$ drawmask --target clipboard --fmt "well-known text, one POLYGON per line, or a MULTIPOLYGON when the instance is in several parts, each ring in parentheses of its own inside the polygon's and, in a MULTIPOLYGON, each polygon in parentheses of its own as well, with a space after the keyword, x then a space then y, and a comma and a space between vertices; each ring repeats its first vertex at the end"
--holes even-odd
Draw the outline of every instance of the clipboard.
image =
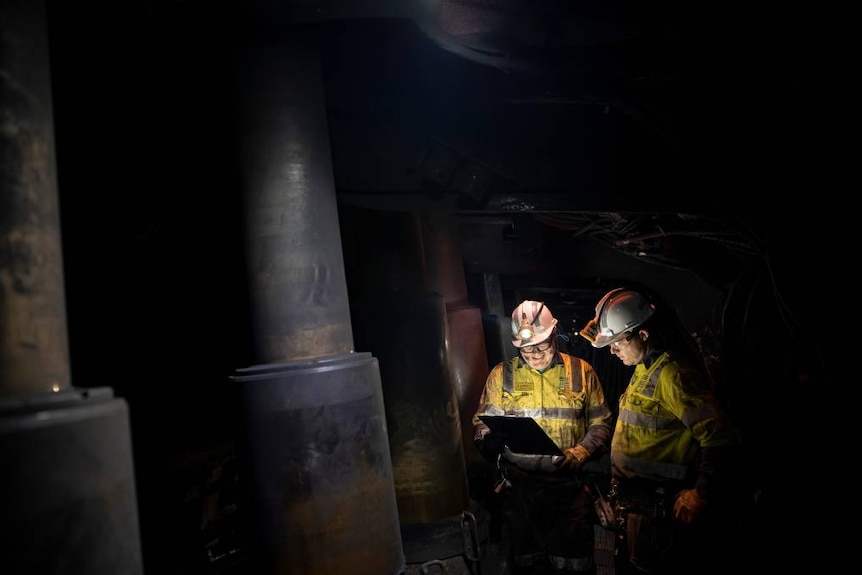
POLYGON ((527 454, 552 455, 560 456, 564 454, 533 418, 526 417, 479 415, 479 419, 490 428, 491 432, 503 440, 512 452, 527 454))

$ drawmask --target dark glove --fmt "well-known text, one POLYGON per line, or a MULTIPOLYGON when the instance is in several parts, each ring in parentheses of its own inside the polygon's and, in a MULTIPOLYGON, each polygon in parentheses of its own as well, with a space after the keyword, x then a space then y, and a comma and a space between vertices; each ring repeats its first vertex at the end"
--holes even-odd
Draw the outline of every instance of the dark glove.
POLYGON ((679 492, 675 501, 674 508, 674 519, 683 524, 691 524, 700 516, 707 505, 707 501, 700 496, 696 489, 688 489, 679 492))
POLYGON ((493 433, 489 432, 483 435, 478 435, 474 440, 474 444, 479 452, 485 460, 492 463, 496 463, 499 455, 502 453, 505 443, 501 437, 493 433))
POLYGON ((564 451, 565 458, 561 460, 559 466, 563 468, 575 471, 580 469, 590 456, 588 450, 581 445, 577 445, 564 451))

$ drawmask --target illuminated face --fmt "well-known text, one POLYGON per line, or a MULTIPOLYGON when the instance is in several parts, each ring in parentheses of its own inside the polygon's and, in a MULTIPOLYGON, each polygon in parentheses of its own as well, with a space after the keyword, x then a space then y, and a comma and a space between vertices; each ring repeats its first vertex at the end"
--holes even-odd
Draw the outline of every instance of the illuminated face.
POLYGON ((554 355, 555 348, 552 338, 538 344, 530 346, 525 346, 519 349, 522 358, 530 367, 541 371, 549 367, 554 355))
POLYGON ((617 357, 627 366, 633 366, 641 362, 645 354, 647 348, 645 343, 648 335, 646 331, 642 330, 638 332, 631 332, 621 339, 615 342, 611 343, 608 347, 611 353, 617 357))

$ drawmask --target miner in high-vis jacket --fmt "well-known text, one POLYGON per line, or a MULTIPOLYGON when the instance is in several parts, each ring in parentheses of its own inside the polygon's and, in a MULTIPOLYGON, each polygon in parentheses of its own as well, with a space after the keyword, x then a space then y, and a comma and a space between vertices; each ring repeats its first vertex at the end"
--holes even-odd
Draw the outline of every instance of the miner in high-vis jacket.
POLYGON ((485 458, 498 464, 504 476, 500 486, 505 486, 503 505, 506 526, 511 537, 510 563, 514 574, 594 574, 594 536, 595 512, 585 491, 580 470, 588 460, 597 458, 607 452, 612 428, 612 413, 605 400, 603 389, 594 369, 588 362, 557 350, 557 320, 542 302, 527 300, 516 306, 511 318, 512 342, 519 352, 515 357, 497 364, 489 374, 473 420, 475 445, 485 458), (479 417, 488 415, 533 418, 556 445, 562 454, 554 457, 551 468, 540 464, 547 458, 532 459, 530 454, 512 453, 498 433, 493 432, 479 417))
POLYGON ((739 432, 718 401, 698 350, 687 339, 677 316, 641 292, 620 288, 609 291, 597 304, 595 317, 579 332, 597 348, 606 348, 626 365, 635 367, 627 387, 620 397, 618 415, 611 443, 611 478, 610 502, 615 510, 624 548, 618 556, 628 559, 618 567, 617 574, 640 573, 670 575, 718 573, 722 560, 732 565, 733 547, 717 540, 733 534, 732 521, 721 525, 721 515, 733 507, 739 473, 735 463, 739 462, 741 442, 739 432))

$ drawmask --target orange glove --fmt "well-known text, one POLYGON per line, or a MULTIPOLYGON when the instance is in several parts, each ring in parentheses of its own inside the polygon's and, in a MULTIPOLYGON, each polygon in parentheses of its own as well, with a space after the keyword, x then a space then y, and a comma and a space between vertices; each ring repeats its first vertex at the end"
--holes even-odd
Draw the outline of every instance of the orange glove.
POLYGON ((687 525, 692 523, 700 516, 707 505, 707 501, 700 496, 695 489, 689 489, 679 492, 675 501, 674 508, 674 518, 681 523, 687 525))
POLYGON ((581 445, 577 445, 564 451, 565 459, 561 464, 562 467, 573 470, 578 470, 586 461, 589 457, 589 451, 581 445))

